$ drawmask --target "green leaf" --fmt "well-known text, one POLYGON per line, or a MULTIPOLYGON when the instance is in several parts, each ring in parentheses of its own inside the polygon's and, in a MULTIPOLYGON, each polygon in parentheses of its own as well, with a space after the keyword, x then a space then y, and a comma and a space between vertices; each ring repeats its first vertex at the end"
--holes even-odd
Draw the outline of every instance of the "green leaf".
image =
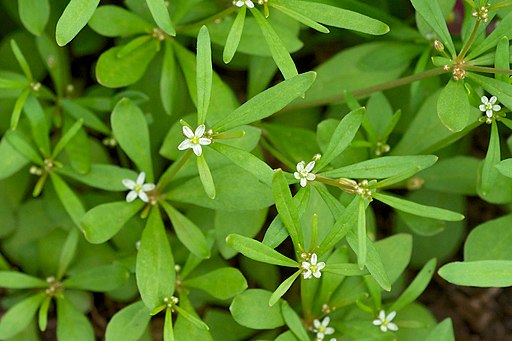
POLYGON ((212 66, 211 43, 207 27, 202 25, 197 40, 197 70, 196 74, 197 92, 198 90, 197 99, 198 121, 198 125, 204 124, 208 110, 211 95, 213 71, 212 66))
POLYGON ((268 302, 269 306, 272 306, 276 304, 279 300, 288 290, 297 278, 302 272, 304 270, 300 269, 297 271, 280 284, 277 289, 273 292, 268 302))
POLYGON ((220 132, 224 131, 265 118, 282 109, 289 103, 296 98, 304 94, 314 81, 316 76, 315 72, 308 72, 296 76, 290 79, 284 81, 270 88, 254 97, 239 107, 230 114, 226 116, 214 125, 212 129, 220 132))
POLYGON ((304 246, 304 239, 298 213, 297 207, 293 201, 291 193, 286 179, 282 170, 278 169, 274 174, 272 181, 272 188, 274 199, 280 218, 288 232, 296 249, 299 249, 304 246))
POLYGON ((185 310, 178 306, 173 307, 175 308, 178 313, 184 317, 195 326, 198 328, 205 330, 209 330, 209 327, 201 320, 189 312, 185 310))
POLYGON ((468 60, 472 60, 476 57, 491 49, 497 45, 500 39, 501 39, 506 35, 510 35, 512 28, 512 13, 509 12, 507 15, 500 20, 500 25, 497 25, 495 29, 482 41, 475 45, 473 49, 468 53, 465 59, 468 60))
POLYGON ((233 317, 238 324, 250 328, 259 330, 262 329, 273 329, 284 325, 281 308, 280 304, 272 306, 268 305, 271 293, 265 290, 259 289, 249 289, 234 298, 229 308, 233 317))
POLYGON ((168 34, 172 36, 176 36, 176 32, 170 17, 169 12, 167 8, 166 1, 162 0, 146 0, 146 3, 155 21, 160 28, 168 34))
POLYGON ((80 119, 74 123, 64 134, 55 146, 52 153, 52 158, 56 158, 60 153, 76 135, 79 131, 83 123, 80 119))
POLYGON ((397 281, 407 267, 411 259, 413 244, 413 239, 411 235, 405 234, 396 234, 392 236, 375 242, 375 247, 381 256, 381 260, 383 264, 391 284, 397 281))
POLYGON ((170 115, 172 112, 175 95, 175 91, 178 86, 177 82, 176 67, 176 62, 173 50, 172 44, 165 40, 164 45, 164 55, 162 65, 162 71, 160 81, 160 95, 165 112, 170 115))
POLYGON ((22 134, 18 130, 14 131, 10 130, 12 131, 7 131, 4 135, 4 137, 11 146, 27 159, 34 163, 43 166, 43 160, 33 146, 27 141, 27 137, 22 134))
POLYGON ((293 6, 287 7, 288 3, 281 4, 274 2, 270 3, 272 7, 277 9, 287 15, 291 17, 305 25, 310 27, 322 33, 330 33, 329 29, 322 25, 311 19, 307 16, 302 14, 299 12, 295 11, 293 6))
POLYGON ((512 109, 512 84, 507 83, 497 80, 493 78, 481 76, 475 73, 467 72, 466 75, 467 77, 483 87, 486 91, 497 97, 501 103, 505 105, 507 108, 512 109))
POLYGON ((14 130, 16 129, 24 106, 27 99, 30 93, 31 92, 29 88, 27 88, 23 90, 23 91, 17 99, 15 103, 11 117, 11 129, 14 130))
MULTIPOLYGON (((151 24, 132 12, 118 6, 108 5, 98 7, 89 21, 89 25, 93 30, 102 35, 109 37, 128 36, 132 35, 148 33, 152 31, 153 25, 151 24)), ((90 1, 98 1, 96 0, 87 0, 90 1)))
POLYGON ((357 31, 364 33, 376 35, 382 35, 390 31, 389 27, 385 24, 377 20, 356 12, 324 4, 312 2, 293 0, 280 0, 278 1, 273 1, 272 6, 276 3, 277 4, 295 11, 314 21, 319 22, 326 25, 357 31))
POLYGON ((29 160, 17 151, 7 140, 8 139, 4 137, 0 142, 0 158, 3 162, 0 162, 0 180, 6 179, 16 173, 27 164, 29 160))
POLYGON ((14 337, 25 329, 33 319, 39 306, 46 295, 43 291, 39 293, 28 297, 21 301, 15 305, 5 313, 0 321, 0 338, 7 339, 14 337))
POLYGON ((231 247, 249 258, 265 263, 289 267, 298 267, 298 263, 295 261, 283 255, 266 245, 256 240, 235 234, 230 234, 226 239, 227 244, 231 247))
POLYGON ((197 160, 197 166, 199 174, 200 179, 204 189, 209 198, 215 199, 216 195, 216 191, 212 175, 209 168, 205 158, 203 154, 196 158, 197 160))
POLYGON ((165 298, 170 296, 174 293, 176 272, 175 273, 173 256, 162 219, 160 215, 159 209, 156 207, 152 209, 142 235, 136 262, 136 275, 137 283, 142 299, 150 311, 163 304, 165 298))
POLYGON ((230 62, 234 56, 238 47, 243 32, 246 13, 246 6, 242 6, 237 14, 237 15, 229 32, 225 45, 223 53, 223 60, 226 64, 230 62))
POLYGON ((214 149, 223 155, 231 161, 236 165, 246 170, 256 177, 260 181, 266 185, 271 186, 274 172, 269 165, 254 155, 239 148, 231 146, 227 144, 219 142, 211 144, 210 147, 214 149))
POLYGON ((290 329, 295 335, 299 341, 309 341, 309 337, 300 317, 289 305, 286 301, 282 301, 281 306, 283 318, 287 325, 290 329))
POLYGON ((244 291, 247 287, 247 283, 241 272, 237 269, 228 267, 220 268, 199 276, 184 280, 184 286, 202 290, 208 293, 212 296, 219 299, 224 300, 228 299, 244 291))
POLYGON ((358 254, 358 264, 360 269, 363 269, 366 262, 367 252, 367 248, 366 241, 367 237, 366 226, 366 217, 365 213, 366 205, 364 199, 361 197, 359 197, 358 212, 357 227, 358 249, 357 256, 358 254))
POLYGON ((32 137, 42 153, 45 155, 50 155, 50 141, 48 136, 49 134, 49 125, 42 107, 41 105, 34 95, 29 95, 26 100, 24 104, 24 111, 26 115, 30 122, 32 137))
POLYGON ((66 288, 97 292, 105 292, 114 290, 125 284, 130 275, 127 269, 119 265, 105 265, 103 266, 98 266, 73 275, 62 282, 63 286, 66 288))
MULTIPOLYGON (((66 144, 65 149, 66 154, 69 163, 72 168, 77 172, 81 174, 85 174, 90 171, 92 154, 91 156, 91 144, 88 135, 80 123, 80 127, 72 139, 66 144)), ((63 129, 67 131, 71 128, 72 124, 76 124, 76 122, 67 119, 64 123, 63 129)))
POLYGON ((275 62, 283 75, 285 79, 290 79, 298 74, 295 64, 288 51, 282 41, 270 24, 258 9, 250 8, 250 10, 257 22, 266 41, 275 62))
POLYGON ((28 63, 23 54, 19 48, 15 40, 13 38, 10 42, 11 48, 16 59, 24 74, 27 79, 31 82, 33 81, 33 78, 31 70, 28 63))
POLYGON ((170 308, 166 308, 165 315, 164 324, 163 337, 164 341, 173 341, 175 340, 173 326, 172 315, 172 311, 170 308))
POLYGON ((485 159, 482 166, 481 177, 479 189, 483 197, 487 196, 488 192, 492 190, 495 185, 497 178, 499 174, 495 166, 499 163, 501 158, 500 145, 500 140, 497 123, 493 121, 491 126, 491 130, 489 143, 485 159))
POLYGON ((87 109, 81 105, 74 102, 68 99, 60 99, 60 103, 66 113, 73 117, 77 120, 83 120, 83 124, 102 133, 109 136, 111 132, 109 127, 103 122, 91 111, 87 109))
POLYGON ((499 218, 491 220, 479 225, 472 230, 466 240, 464 247, 464 260, 467 261, 494 260, 512 260, 512 250, 510 247, 510 243, 512 239, 512 231, 509 227, 512 222, 512 216, 510 214, 499 218))
POLYGON ((436 207, 428 206, 419 204, 386 194, 382 193, 373 193, 374 199, 378 200, 398 210, 420 216, 430 218, 442 220, 447 221, 459 221, 465 218, 463 215, 455 212, 440 208, 436 207))
POLYGON ((317 170, 320 170, 326 166, 346 149, 350 144, 354 138, 365 116, 366 108, 360 108, 350 112, 350 113, 343 117, 333 134, 325 151, 317 164, 317 170))
POLYGON ((127 86, 137 82, 144 74, 149 64, 157 52, 157 41, 151 39, 146 41, 120 58, 119 53, 123 50, 123 46, 119 47, 114 47, 106 51, 100 56, 96 65, 96 77, 98 82, 105 87, 115 88, 127 86))
POLYGON ((65 166, 57 170, 60 174, 64 175, 92 187, 109 191, 126 191, 127 189, 122 183, 122 179, 136 179, 138 175, 135 171, 119 167, 114 165, 102 164, 92 164, 89 171, 85 174, 79 174, 65 166))
POLYGON ((10 271, 0 271, 0 287, 4 288, 15 289, 41 288, 44 288, 48 286, 47 282, 43 280, 20 272, 10 271))
POLYGON ((385 156, 360 162, 322 173, 322 176, 333 178, 342 178, 340 177, 358 179, 383 179, 414 170, 418 172, 433 165, 438 159, 438 157, 434 155, 416 155, 412 156, 385 156))
POLYGON ((60 340, 89 341, 95 340, 93 328, 88 320, 66 297, 57 299, 57 339, 60 340))
POLYGON ((451 319, 450 318, 446 318, 440 323, 435 327, 432 330, 428 336, 425 340, 426 341, 455 341, 454 333, 451 319))
POLYGON ((56 26, 56 41, 59 46, 63 46, 69 43, 82 29, 92 17, 100 1, 101 0, 70 0, 59 19, 56 26))
POLYGON ((138 341, 144 333, 148 326, 151 318, 149 311, 142 301, 138 301, 133 303, 118 311, 109 322, 107 326, 105 335, 106 341, 116 341, 120 340, 129 341, 138 341))
MULTIPOLYGON (((496 47, 495 60, 495 68, 503 70, 510 70, 510 59, 509 38, 506 36, 502 36, 498 42, 496 47)), ((501 73, 495 72, 495 79, 503 82, 508 83, 509 75, 501 73)), ((512 28, 512 20, 509 21, 509 27, 508 32, 511 32, 512 28)), ((512 19, 512 13, 507 16, 512 19)), ((500 26, 503 22, 502 20, 500 26)))
POLYGON ((361 270, 358 264, 345 263, 339 264, 333 264, 329 263, 327 267, 321 271, 339 275, 340 276, 360 276, 368 274, 369 273, 365 270, 361 270))
POLYGON ((470 108, 468 96, 464 87, 464 82, 451 79, 446 86, 441 92, 438 99, 437 106, 438 115, 443 124, 451 131, 458 132, 465 128, 468 123, 470 111, 470 108))
POLYGON ((160 203, 169 217, 179 240, 194 254, 198 257, 203 258, 210 258, 210 247, 205 237, 200 229, 190 220, 173 207, 163 200, 160 203))
POLYGON ((60 253, 58 269, 56 279, 60 281, 67 270, 73 259, 76 253, 77 248, 80 235, 77 229, 71 229, 62 248, 60 253))
POLYGON ((455 157, 444 159, 437 163, 432 167, 423 171, 416 176, 424 180, 423 188, 448 193, 471 195, 476 195, 477 174, 480 166, 480 160, 473 157, 461 156, 455 156, 455 157))
POLYGON ((99 205, 90 210, 85 214, 80 223, 86 239, 93 244, 98 244, 103 243, 111 238, 145 205, 142 201, 138 200, 129 204, 125 201, 108 203, 99 205))
POLYGON ((393 303, 389 309, 391 311, 398 311, 402 309, 408 305, 412 303, 421 295, 428 285, 434 274, 437 262, 436 259, 432 259, 428 262, 427 262, 412 282, 407 288, 394 303, 393 303))
POLYGON ((44 30, 49 18, 50 12, 50 5, 48 0, 19 0, 18 3, 19 13, 21 21, 25 27, 28 31, 35 35, 40 35, 44 30))
POLYGON ((440 40, 448 50, 451 55, 455 56, 456 54, 454 45, 447 27, 445 19, 440 7, 438 1, 424 0, 411 0, 412 5, 413 5, 417 12, 427 23, 434 31, 438 36, 440 40))
POLYGON ((84 217, 85 213, 85 209, 79 198, 63 180, 60 176, 53 172, 50 172, 50 177, 56 192, 62 204, 73 221, 77 227, 80 227, 80 220, 84 217))
POLYGON ((512 286, 512 261, 506 260, 481 260, 483 261, 461 262, 455 262, 444 265, 438 272, 440 276, 450 283, 463 286, 490 287, 507 287, 512 286))
POLYGON ((150 140, 148 125, 143 113, 131 100, 124 98, 118 102, 113 111, 111 117, 111 123, 114 136, 119 145, 128 156, 135 164, 139 170, 146 172, 146 182, 152 182, 154 178, 151 155, 150 140))
POLYGON ((40 306, 38 314, 38 324, 39 328, 41 331, 45 331, 47 327, 48 321, 48 313, 52 297, 48 295, 46 295, 43 301, 40 306))

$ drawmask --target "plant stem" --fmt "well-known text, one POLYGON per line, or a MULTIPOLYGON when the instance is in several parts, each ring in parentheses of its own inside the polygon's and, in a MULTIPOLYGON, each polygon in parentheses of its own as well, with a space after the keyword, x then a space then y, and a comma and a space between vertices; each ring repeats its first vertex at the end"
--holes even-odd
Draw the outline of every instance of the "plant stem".
POLYGON ((472 32, 469 38, 466 42, 456 59, 456 63, 462 63, 465 56, 467 52, 472 44, 478 30, 480 24, 480 20, 477 20, 472 32))
MULTIPOLYGON (((424 79, 446 73, 447 71, 439 67, 408 76, 388 82, 378 84, 370 87, 352 91, 352 97, 364 97, 373 93, 382 91, 405 85, 424 79)), ((306 103, 299 103, 290 105, 283 109, 283 112, 296 109, 329 104, 331 103, 342 102, 346 99, 344 95, 336 95, 331 97, 321 98, 313 101, 309 101, 306 103)))
POLYGON ((490 67, 474 66, 470 65, 466 65, 465 67, 464 65, 464 69, 469 71, 473 71, 485 73, 502 74, 512 75, 512 70, 500 69, 498 69, 490 67))
POLYGON ((170 166, 160 178, 160 179, 157 186, 160 190, 160 191, 164 191, 165 188, 170 182, 177 172, 181 169, 192 154, 192 150, 190 149, 189 149, 176 161, 170 166))
POLYGON ((214 15, 204 19, 198 22, 191 24, 179 26, 176 27, 176 31, 179 32, 187 30, 198 29, 204 25, 206 25, 214 22, 230 14, 236 10, 238 8, 235 6, 230 6, 224 10, 214 15))

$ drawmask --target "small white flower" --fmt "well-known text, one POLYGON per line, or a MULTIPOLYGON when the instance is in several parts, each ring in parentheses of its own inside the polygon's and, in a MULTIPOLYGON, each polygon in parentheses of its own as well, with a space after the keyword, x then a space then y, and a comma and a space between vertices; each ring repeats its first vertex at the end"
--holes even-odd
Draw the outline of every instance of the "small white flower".
POLYGON ((241 6, 245 5, 250 8, 254 8, 254 3, 250 0, 240 0, 236 1, 232 1, 234 2, 232 3, 238 7, 243 7, 241 6))
POLYGON ((486 96, 482 96, 481 99, 482 103, 479 107, 480 111, 485 112, 488 118, 492 118, 494 114, 494 112, 501 110, 501 106, 495 103, 497 102, 497 96, 492 96, 489 100, 486 96))
POLYGON ((385 311, 381 310, 379 313, 378 319, 375 319, 373 322, 374 325, 379 326, 382 332, 387 332, 387 330, 396 331, 398 330, 398 326, 394 323, 391 322, 394 318, 396 315, 396 311, 394 311, 390 312, 386 317, 385 311))
POLYGON ((304 270, 303 275, 304 279, 310 279, 313 275, 316 279, 321 277, 321 273, 320 271, 325 268, 325 263, 323 262, 319 262, 318 264, 318 261, 316 253, 313 253, 310 258, 309 261, 303 261, 302 264, 302 269, 304 270))
POLYGON ((144 183, 145 177, 145 172, 141 172, 138 176, 136 181, 128 179, 122 179, 122 183, 126 188, 130 190, 126 197, 126 202, 132 202, 138 197, 144 202, 148 202, 148 197, 146 193, 151 191, 155 189, 155 185, 151 183, 144 183))
MULTIPOLYGON (((323 340, 326 335, 330 335, 334 333, 335 329, 331 327, 328 326, 330 322, 330 319, 327 315, 321 322, 317 319, 316 318, 313 322, 314 327, 312 332, 316 333, 316 340, 321 341, 319 340, 323 340)), ((331 341, 336 340, 335 338, 331 338, 331 341)))
POLYGON ((313 169, 315 165, 315 161, 311 161, 306 166, 304 161, 302 161, 298 163, 296 167, 297 171, 295 172, 294 173, 294 177, 298 180, 300 180, 300 186, 305 187, 307 183, 307 181, 311 181, 315 180, 316 176, 315 174, 310 173, 313 169))
POLYGON ((211 144, 211 139, 203 136, 206 130, 205 125, 201 124, 196 129, 194 133, 188 126, 183 126, 182 130, 183 134, 187 137, 178 147, 179 150, 185 150, 192 147, 194 153, 199 157, 202 153, 202 149, 201 145, 207 145, 211 144))

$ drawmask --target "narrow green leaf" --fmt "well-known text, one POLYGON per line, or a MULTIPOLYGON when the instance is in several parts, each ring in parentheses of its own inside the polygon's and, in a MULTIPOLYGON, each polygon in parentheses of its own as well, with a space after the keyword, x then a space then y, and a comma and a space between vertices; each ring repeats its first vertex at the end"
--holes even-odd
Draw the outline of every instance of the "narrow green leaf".
POLYGON ((267 20, 257 8, 250 8, 250 10, 257 22, 271 52, 273 58, 285 79, 289 79, 297 75, 298 72, 294 62, 280 38, 267 20))
POLYGON ((26 298, 15 305, 5 313, 0 321, 0 338, 4 339, 9 339, 15 336, 26 328, 33 319, 39 307, 45 296, 45 292, 41 292, 26 298))
POLYGON ((381 193, 373 193, 374 199, 378 200, 398 210, 420 216, 430 218, 447 221, 459 221, 465 218, 463 215, 449 210, 443 209, 436 207, 428 206, 419 204, 396 197, 387 194, 381 193))
POLYGON ((27 159, 36 164, 43 166, 43 160, 39 154, 32 145, 28 142, 26 137, 21 133, 18 130, 14 131, 10 130, 5 133, 4 137, 9 144, 22 155, 27 159))
POLYGON ((247 170, 257 178, 263 183, 269 186, 272 184, 272 179, 274 172, 269 165, 254 155, 241 149, 234 147, 224 143, 219 142, 211 144, 210 147, 214 149, 223 155, 230 160, 236 165, 247 170))
POLYGON ((129 36, 148 33, 152 31, 153 25, 146 21, 136 14, 119 6, 109 5, 98 7, 89 21, 89 26, 95 31, 101 35, 109 37, 129 36))
POLYGON ((4 288, 15 289, 41 288, 44 288, 48 286, 47 282, 39 278, 19 272, 13 271, 0 271, 0 287, 4 288))
POLYGON ((49 18, 50 12, 50 5, 48 0, 19 0, 18 5, 19 13, 21 21, 25 27, 28 31, 35 35, 40 35, 44 30, 49 18))
POLYGON ((243 32, 246 13, 246 6, 242 6, 237 14, 237 15, 230 30, 224 47, 223 56, 223 60, 226 64, 230 62, 234 56, 238 47, 243 32))
POLYGON ((179 314, 183 316, 184 317, 195 326, 201 329, 205 330, 209 330, 209 327, 204 322, 187 311, 178 306, 175 306, 175 308, 179 314))
MULTIPOLYGON (((509 46, 510 44, 509 39, 506 35, 500 38, 496 47, 495 62, 495 68, 503 70, 510 70, 510 51, 509 46)), ((506 74, 495 72, 495 79, 499 81, 507 83, 510 76, 506 74)), ((512 31, 512 14, 507 15, 511 20, 509 20, 511 27, 509 28, 508 35, 512 31)), ((500 25, 504 22, 501 20, 500 25)))
POLYGON ((438 115, 442 123, 451 131, 458 132, 465 128, 468 123, 470 111, 469 99, 462 81, 457 81, 451 78, 450 80, 444 89, 440 93, 437 104, 437 109, 438 115))
POLYGON ((39 328, 41 331, 45 331, 47 327, 48 317, 48 312, 52 298, 52 296, 46 295, 44 299, 39 308, 38 317, 38 324, 39 328))
POLYGON ((509 12, 507 15, 500 20, 500 24, 496 26, 494 30, 482 41, 474 46, 474 48, 467 54, 466 60, 472 60, 476 57, 491 49, 497 45, 500 39, 502 39, 505 35, 509 35, 512 30, 512 13, 509 12))
POLYGON ((112 318, 107 325, 105 337, 107 341, 116 341, 120 340, 127 341, 135 341, 139 340, 146 330, 151 318, 149 311, 142 301, 137 301, 118 311, 112 318))
POLYGON ((350 144, 354 138, 365 116, 366 109, 363 107, 352 111, 342 119, 336 128, 322 157, 317 164, 316 169, 320 170, 326 166, 346 149, 350 144))
POLYGON ((214 182, 209 168, 205 158, 203 154, 196 158, 197 160, 197 165, 200 178, 202 184, 205 191, 209 198, 215 199, 216 193, 214 182))
POLYGON ((210 258, 210 247, 204 235, 199 227, 173 207, 163 200, 160 203, 166 212, 180 241, 194 254, 198 257, 203 258, 210 258))
POLYGON ((392 305, 389 309, 391 311, 398 311, 404 308, 408 305, 412 303, 421 295, 428 285, 434 274, 437 262, 436 259, 432 259, 426 263, 418 274, 412 282, 392 305))
POLYGON ((326 272, 327 272, 339 275, 340 276, 360 276, 368 274, 369 273, 365 270, 361 270, 358 264, 345 263, 341 264, 335 264, 327 263, 326 267, 321 271, 326 272))
MULTIPOLYGON (((69 86, 72 82, 71 69, 69 57, 65 50, 60 48, 57 44, 54 39, 47 34, 43 34, 36 38, 36 43, 37 49, 42 60, 45 61, 45 65, 48 72, 53 83, 53 87, 58 97, 64 97, 69 96, 68 89, 69 91, 69 86)), ((48 92, 45 87, 41 88, 44 92, 48 92)))
POLYGON ((501 161, 495 165, 495 166, 501 174, 507 177, 512 178, 512 158, 511 158, 501 161))
POLYGON ((327 25, 361 32, 374 35, 382 35, 390 31, 389 26, 380 21, 359 13, 352 11, 320 3, 294 0, 280 0, 278 1, 273 1, 271 5, 277 4, 299 13, 313 21, 327 25))
POLYGON ((173 325, 172 316, 172 310, 169 308, 167 308, 165 314, 163 335, 164 341, 173 341, 175 340, 174 335, 173 325))
POLYGON ((85 214, 80 223, 81 226, 86 239, 93 244, 98 244, 103 243, 113 237, 144 205, 143 201, 138 200, 129 204, 125 201, 108 203, 99 205, 90 210, 85 214))
POLYGON ((314 29, 322 33, 330 33, 329 29, 306 16, 294 10, 292 5, 288 8, 286 3, 282 5, 278 3, 274 2, 271 5, 272 7, 277 9, 287 15, 291 17, 305 25, 314 29))
POLYGON ((227 115, 213 126, 214 131, 222 132, 246 124, 265 118, 282 109, 293 100, 304 94, 314 81, 316 76, 316 72, 307 72, 284 81, 270 88, 254 97, 239 107, 229 115, 227 115))
POLYGON ((176 273, 174 267, 174 260, 160 212, 158 208, 153 208, 150 213, 147 223, 142 235, 136 262, 136 275, 137 283, 142 299, 150 311, 163 304, 165 298, 170 296, 174 293, 176 273))
POLYGON ((105 292, 114 290, 125 284, 130 275, 128 271, 125 267, 118 265, 104 265, 92 268, 73 275, 62 282, 63 286, 66 288, 97 292, 105 292))
POLYGON ((361 197, 359 197, 358 214, 357 226, 358 246, 358 265, 360 269, 364 268, 366 262, 367 252, 367 248, 366 241, 367 237, 366 228, 366 218, 365 211, 366 207, 364 199, 361 197))
POLYGON ((493 95, 497 96, 499 102, 505 105, 507 108, 512 109, 512 84, 500 81, 493 78, 482 76, 471 72, 467 72, 466 76, 478 84, 482 86, 485 90, 493 95))
POLYGON ((170 115, 172 112, 172 108, 175 96, 174 94, 177 87, 176 66, 176 62, 171 42, 165 41, 164 44, 164 55, 162 65, 162 72, 160 80, 160 95, 165 112, 170 115))
POLYGON ((75 255, 78 244, 79 238, 79 233, 77 229, 71 229, 62 248, 60 253, 58 269, 56 279, 60 281, 71 263, 75 255))
POLYGON ((438 272, 440 276, 449 282, 458 285, 465 286, 488 287, 507 287, 512 286, 512 261, 506 260, 481 260, 483 261, 461 262, 455 262, 444 265, 438 272))
POLYGON ((32 136, 36 144, 44 155, 50 155, 49 125, 42 107, 37 98, 33 95, 29 95, 26 100, 24 104, 24 110, 25 114, 29 120, 31 128, 32 136))
POLYGON ((56 158, 60 153, 68 144, 75 136, 77 134, 83 123, 83 120, 78 120, 80 121, 76 121, 62 137, 58 142, 54 148, 52 154, 52 158, 56 158))
POLYGON ((147 182, 152 182, 154 178, 153 175, 153 169, 151 155, 150 140, 149 131, 146 120, 143 113, 137 105, 127 98, 124 98, 118 102, 113 111, 111 117, 111 124, 114 135, 119 145, 128 156, 136 165, 139 170, 146 173, 147 182))
POLYGON ((56 27, 56 40, 59 46, 63 46, 69 43, 82 29, 93 15, 100 1, 101 0, 70 0, 58 21, 56 27))
POLYGON ((282 301, 281 307, 283 318, 285 322, 289 328, 295 335, 299 341, 308 341, 310 340, 307 332, 303 324, 301 319, 294 309, 290 307, 286 301, 282 301))
POLYGON ((440 7, 438 1, 426 0, 411 0, 412 5, 413 5, 417 12, 435 32, 440 40, 444 45, 452 56, 456 56, 455 48, 449 32, 446 23, 444 16, 440 7))
POLYGON ((485 159, 482 166, 481 177, 480 189, 481 193, 485 196, 491 190, 495 183, 497 178, 498 173, 495 167, 500 161, 501 156, 500 147, 500 140, 497 123, 493 120, 491 127, 490 139, 485 159))
POLYGON ((89 321, 66 297, 57 299, 57 339, 60 340, 87 341, 91 341, 95 340, 93 328, 89 321))
POLYGON ((198 95, 197 96, 198 125, 204 124, 206 119, 206 114, 207 114, 210 101, 212 86, 212 81, 213 73, 212 66, 211 43, 209 34, 206 26, 202 26, 198 35, 197 42, 197 66, 196 79, 198 95))
POLYGON ((27 99, 31 91, 29 88, 25 88, 17 99, 15 103, 11 117, 11 123, 10 125, 12 130, 16 129, 24 106, 27 99))
POLYGON ((298 267, 298 263, 295 261, 283 255, 266 245, 256 240, 235 234, 230 234, 226 239, 227 244, 231 247, 249 258, 265 263, 289 267, 298 267))
POLYGON ((202 290, 208 293, 212 296, 219 299, 224 300, 228 299, 244 291, 247 287, 247 283, 243 275, 238 269, 227 267, 223 267, 199 276, 184 280, 184 286, 202 290))
POLYGON ((83 120, 83 124, 100 132, 106 135, 110 135, 111 132, 109 127, 103 122, 91 111, 79 104, 78 104, 71 100, 67 99, 61 99, 59 103, 61 104, 65 112, 77 120, 83 120))
POLYGON ((176 36, 176 31, 171 20, 168 9, 167 8, 166 1, 162 0, 146 0, 147 5, 155 21, 160 28, 168 34, 172 36, 176 36))
POLYGON ((30 161, 25 157, 12 146, 7 140, 8 139, 4 137, 0 142, 0 160, 3 160, 0 163, 0 180, 5 179, 15 174, 30 161))
POLYGON ((119 167, 114 165, 102 164, 92 164, 88 173, 84 174, 80 174, 76 172, 68 167, 59 168, 57 172, 92 187, 109 191, 126 191, 127 189, 122 183, 122 179, 136 179, 138 175, 135 171, 119 167))
POLYGON ((378 179, 383 179, 414 170, 418 172, 433 165, 437 161, 438 157, 434 155, 415 155, 413 156, 385 156, 360 162, 322 173, 321 175, 332 178, 343 178, 378 179))
POLYGON ((297 207, 293 201, 291 193, 286 179, 282 170, 278 169, 274 174, 272 181, 272 190, 275 203, 281 219, 291 238, 296 250, 300 249, 304 247, 304 240, 302 232, 302 228, 300 222, 297 207))
POLYGON ((18 63, 29 82, 33 82, 33 78, 31 70, 28 63, 23 54, 19 48, 15 40, 11 40, 10 42, 11 48, 16 59, 18 63))
POLYGON ((25 88, 27 85, 27 83, 25 82, 14 80, 2 78, 0 78, 0 89, 18 89, 25 88))
POLYGON ((264 329, 273 329, 284 325, 285 323, 282 316, 281 306, 280 304, 272 306, 268 305, 271 293, 265 290, 259 289, 250 289, 235 297, 229 308, 234 320, 239 324, 246 327, 259 330, 264 329))
POLYGON ((60 201, 71 218, 78 228, 80 225, 80 220, 84 217, 85 213, 85 209, 79 198, 63 180, 60 176, 53 172, 50 172, 49 174, 56 192, 58 196, 60 201))
POLYGON ((451 319, 450 318, 446 318, 440 323, 435 327, 432 330, 428 335, 425 341, 455 341, 455 338, 451 319))
POLYGON ((269 306, 272 306, 279 301, 279 300, 288 290, 297 278, 302 272, 302 269, 300 269, 297 271, 280 284, 278 288, 273 292, 268 302, 269 306))
MULTIPOLYGON (((65 146, 64 148, 69 164, 74 170, 80 174, 86 174, 90 171, 92 154, 91 156, 91 142, 88 135, 81 124, 77 131, 74 135, 65 146)), ((68 131, 73 128, 73 125, 78 123, 73 120, 64 120, 63 131, 68 131)))

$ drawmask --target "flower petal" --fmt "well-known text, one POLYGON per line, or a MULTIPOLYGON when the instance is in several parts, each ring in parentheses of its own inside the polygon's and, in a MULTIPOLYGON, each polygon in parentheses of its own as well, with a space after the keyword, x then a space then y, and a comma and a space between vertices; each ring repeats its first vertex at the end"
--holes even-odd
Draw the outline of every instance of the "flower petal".
POLYGON ((309 162, 306 166, 305 169, 308 173, 312 171, 315 165, 315 161, 313 161, 309 162))
POLYGON ((384 321, 386 317, 385 312, 384 310, 380 310, 379 315, 380 316, 378 316, 381 321, 384 321))
POLYGON ((390 312, 386 317, 386 320, 389 322, 391 322, 394 318, 396 315, 396 311, 394 311, 390 312))
POLYGON ((486 110, 486 106, 484 104, 480 104, 482 105, 479 105, 479 110, 483 112, 487 111, 486 110))
POLYGON ((327 327, 324 332, 326 336, 327 335, 330 335, 334 333, 335 331, 335 329, 331 327, 327 327))
POLYGON ((148 192, 154 190, 156 186, 154 185, 156 184, 151 183, 147 183, 142 186, 142 190, 145 192, 148 192))
POLYGON ((306 178, 302 178, 301 177, 300 182, 301 187, 305 187, 307 184, 307 180, 306 178))
POLYGON ((481 98, 481 102, 484 104, 488 104, 489 103, 489 99, 485 96, 482 96, 481 98))
POLYGON ((305 166, 304 161, 302 161, 298 163, 296 167, 297 170, 300 174, 303 171, 305 166))
POLYGON ((198 126, 195 131, 195 136, 200 137, 202 137, 204 134, 205 130, 205 126, 206 125, 202 124, 198 126))
POLYGON ((321 327, 321 324, 319 320, 318 319, 314 319, 313 324, 316 330, 317 329, 321 327))
POLYGON ((490 104, 495 104, 497 100, 497 97, 496 96, 492 96, 489 101, 490 104))
POLYGON ((317 259, 318 261, 316 253, 314 253, 311 255, 310 262, 312 265, 316 265, 317 263, 317 259))
POLYGON ((145 172, 141 172, 138 176, 136 182, 137 185, 142 186, 144 184, 145 176, 145 172))
POLYGON ((302 268, 308 270, 309 270, 309 269, 311 265, 309 262, 304 261, 303 263, 302 261, 302 268))
POLYGON ((313 272, 313 276, 316 278, 320 278, 321 277, 321 273, 318 269, 317 271, 313 272))
POLYGON ((308 181, 312 181, 316 179, 316 175, 311 173, 309 173, 306 178, 308 181))
POLYGON ((178 147, 179 150, 185 150, 193 147, 193 143, 188 139, 187 139, 180 143, 180 145, 178 147))
POLYGON ((312 274, 312 271, 311 270, 307 270, 304 274, 304 279, 308 279, 311 278, 312 274))
POLYGON ((330 317, 328 316, 326 316, 322 321, 322 326, 327 327, 329 325, 330 321, 330 317))
POLYGON ((193 138, 195 136, 193 131, 187 126, 183 126, 182 131, 184 135, 188 138, 193 138))
POLYGON ((204 145, 210 145, 212 143, 211 139, 207 138, 200 138, 199 140, 199 144, 204 145))
POLYGON ((319 262, 317 265, 317 269, 320 270, 324 269, 326 264, 324 263, 326 262, 319 262))
POLYGON ((245 5, 246 3, 247 7, 252 8, 254 8, 254 5, 252 1, 248 0, 246 0, 245 5))
POLYGON ((144 191, 141 191, 138 193, 138 197, 144 202, 148 202, 149 200, 149 199, 147 195, 144 191))
POLYGON ((392 331, 396 331, 398 330, 398 326, 394 323, 388 323, 388 326, 387 324, 388 329, 392 331))
POLYGON ((381 325, 380 328, 382 332, 387 332, 387 326, 385 325, 381 325))
POLYGON ((494 106, 493 104, 492 110, 495 111, 499 111, 501 110, 501 106, 496 104, 494 106))
POLYGON ((202 149, 201 145, 197 144, 193 144, 192 147, 193 150, 196 155, 199 156, 202 154, 202 149))
POLYGON ((382 323, 383 322, 379 319, 374 319, 372 323, 377 326, 381 325, 382 323))
POLYGON ((127 202, 132 202, 136 199, 138 195, 137 192, 133 191, 131 191, 127 194, 126 199, 127 202))
POLYGON ((136 184, 133 180, 127 179, 123 179, 122 182, 123 185, 127 188, 131 190, 133 190, 135 188, 136 184))
POLYGON ((294 175, 295 179, 300 180, 301 178, 299 173, 298 172, 294 172, 294 175))

